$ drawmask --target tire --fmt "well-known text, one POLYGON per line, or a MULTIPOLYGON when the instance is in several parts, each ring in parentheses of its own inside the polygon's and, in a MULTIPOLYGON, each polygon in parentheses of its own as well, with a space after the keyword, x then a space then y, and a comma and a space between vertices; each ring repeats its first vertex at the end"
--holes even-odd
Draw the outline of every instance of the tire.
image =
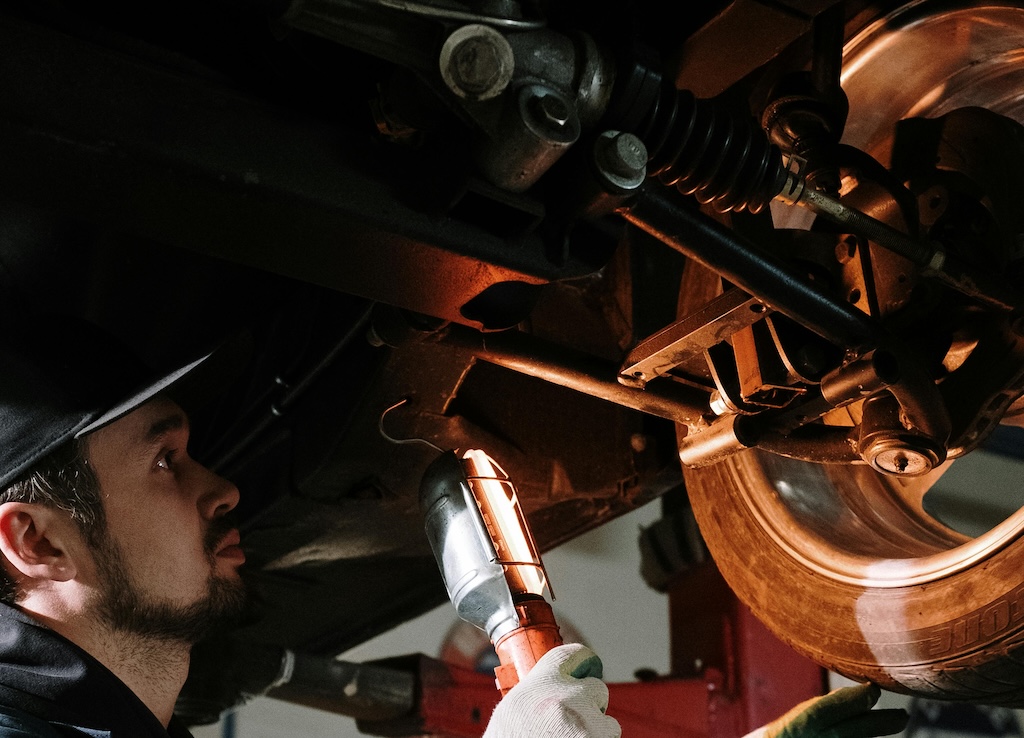
POLYGON ((825 467, 751 451, 711 467, 686 471, 687 486, 699 527, 726 581, 761 621, 796 650, 828 668, 857 681, 870 680, 889 690, 933 698, 1017 707, 1024 705, 1024 515, 1020 512, 980 538, 971 540, 934 522, 912 501, 923 493, 918 486, 902 491, 866 467, 825 467))
MULTIPOLYGON (((775 634, 814 661, 852 679, 874 681, 889 690, 940 699, 1024 708, 1024 511, 1020 511, 983 535, 972 539, 947 528, 925 511, 922 497, 940 473, 910 481, 885 478, 866 467, 814 465, 750 450, 707 468, 684 470, 698 525, 717 564, 733 590, 775 634)), ((864 26, 845 48, 843 85, 849 97, 851 114, 844 140, 887 162, 894 122, 911 115, 936 117, 956 107, 979 105, 1024 122, 1024 99, 1017 92, 1024 83, 1019 49, 1024 48, 1024 8, 1020 2, 955 3, 942 0, 916 0, 864 26)), ((689 314, 713 293, 706 278, 683 283, 679 314, 689 314)), ((797 227, 804 223, 774 212, 777 227, 797 227)))

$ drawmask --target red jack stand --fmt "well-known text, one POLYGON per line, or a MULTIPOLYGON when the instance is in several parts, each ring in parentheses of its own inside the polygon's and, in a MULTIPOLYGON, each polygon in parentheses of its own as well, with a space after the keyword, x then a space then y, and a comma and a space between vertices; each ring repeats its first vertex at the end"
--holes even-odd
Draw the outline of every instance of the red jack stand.
POLYGON ((678 576, 669 589, 672 676, 645 682, 610 685, 609 712, 621 722, 624 736, 631 738, 680 735, 696 738, 738 738, 776 718, 800 702, 826 692, 828 676, 822 668, 798 654, 771 634, 731 592, 714 565, 709 563, 678 576))

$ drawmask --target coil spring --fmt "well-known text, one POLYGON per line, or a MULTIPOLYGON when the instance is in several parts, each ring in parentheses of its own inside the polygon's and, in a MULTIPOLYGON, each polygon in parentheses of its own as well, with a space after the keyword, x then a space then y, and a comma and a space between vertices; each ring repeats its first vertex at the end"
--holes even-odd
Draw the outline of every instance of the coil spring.
POLYGON ((781 151, 772 143, 752 118, 747 119, 726 111, 713 100, 698 99, 690 92, 665 85, 655 98, 639 130, 634 131, 647 146, 649 155, 649 174, 721 212, 748 210, 753 213, 760 212, 783 188, 786 177, 781 151))

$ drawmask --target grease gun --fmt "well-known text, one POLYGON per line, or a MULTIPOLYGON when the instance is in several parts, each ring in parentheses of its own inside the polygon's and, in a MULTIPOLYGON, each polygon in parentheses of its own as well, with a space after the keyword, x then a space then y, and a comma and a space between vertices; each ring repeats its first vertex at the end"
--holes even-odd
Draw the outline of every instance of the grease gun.
POLYGON ((450 599, 460 617, 484 631, 495 648, 500 664, 495 670, 496 685, 504 696, 547 651, 563 643, 551 607, 542 594, 545 588, 551 591, 547 576, 518 501, 514 485, 501 467, 482 450, 471 449, 459 455, 456 451, 445 452, 427 468, 421 484, 420 501, 424 513, 426 532, 450 599))

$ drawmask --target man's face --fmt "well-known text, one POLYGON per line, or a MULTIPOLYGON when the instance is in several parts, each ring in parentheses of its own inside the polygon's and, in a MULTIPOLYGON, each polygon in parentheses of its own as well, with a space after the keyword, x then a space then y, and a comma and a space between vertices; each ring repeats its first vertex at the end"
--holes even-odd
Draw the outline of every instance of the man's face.
POLYGON ((100 594, 95 604, 98 616, 118 631, 170 640, 194 642, 216 621, 239 611, 245 596, 237 569, 244 562, 237 531, 223 517, 238 503, 238 489, 190 458, 187 451, 189 433, 187 419, 176 403, 160 397, 87 437, 88 457, 99 481, 107 527, 94 551, 100 594))

